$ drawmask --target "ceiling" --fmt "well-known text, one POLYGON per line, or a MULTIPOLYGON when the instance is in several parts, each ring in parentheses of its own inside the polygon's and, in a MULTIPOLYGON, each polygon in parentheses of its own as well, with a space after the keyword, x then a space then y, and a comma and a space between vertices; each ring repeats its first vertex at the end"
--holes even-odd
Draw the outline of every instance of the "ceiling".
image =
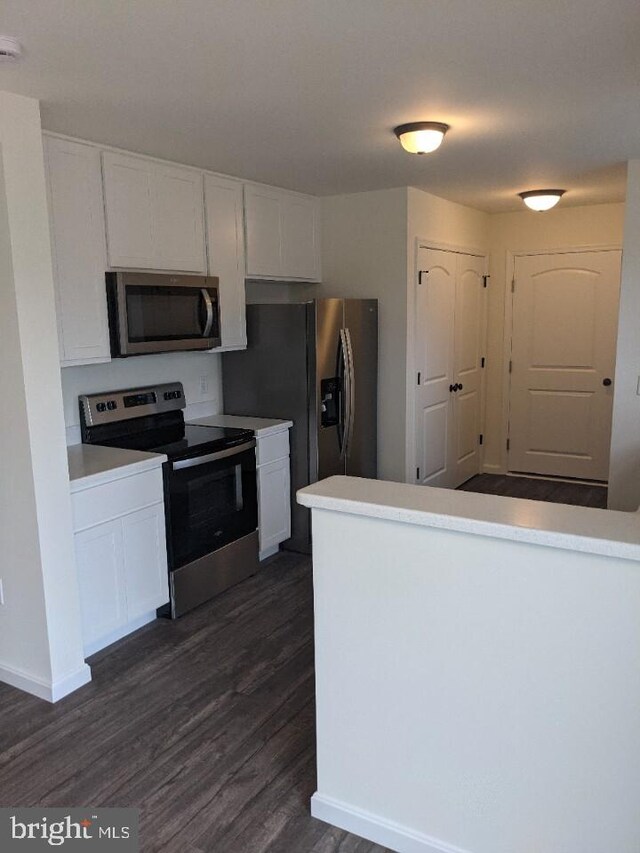
POLYGON ((625 161, 640 157, 640 6, 635 0, 390 0, 1 0, 0 31, 22 41, 25 56, 16 64, 0 64, 0 88, 41 99, 44 128, 321 196, 413 184, 448 199, 489 211, 521 209, 517 191, 550 186, 567 187, 563 205, 621 201, 625 191, 625 161), (418 157, 404 152, 391 132, 396 124, 417 120, 438 120, 452 125, 440 151, 418 157))

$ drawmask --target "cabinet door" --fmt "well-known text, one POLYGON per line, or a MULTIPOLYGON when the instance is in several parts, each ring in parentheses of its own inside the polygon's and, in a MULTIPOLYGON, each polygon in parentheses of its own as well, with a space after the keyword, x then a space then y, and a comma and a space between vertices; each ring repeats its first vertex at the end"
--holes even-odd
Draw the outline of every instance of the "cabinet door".
POLYGON ((243 196, 241 182, 206 175, 205 180, 205 203, 207 230, 208 274, 219 278, 219 289, 221 324, 221 346, 227 348, 246 348, 246 307, 244 271, 243 196))
POLYGON ((286 277, 297 278, 310 281, 319 279, 319 227, 318 204, 316 199, 285 195, 282 200, 282 240, 283 270, 286 277))
POLYGON ((124 573, 126 586, 127 620, 131 621, 169 601, 169 595, 164 514, 164 504, 158 504, 143 510, 140 510, 124 517, 121 521, 122 526, 124 573))
POLYGON ((110 267, 137 268, 154 268, 156 264, 154 247, 153 182, 153 164, 140 158, 103 152, 103 166, 107 235, 108 258, 110 267))
POLYGON ((264 277, 283 277, 282 248, 282 217, 281 212, 282 194, 276 190, 246 185, 245 190, 245 200, 247 271, 247 276, 264 277))
POLYGON ((158 164, 153 165, 153 200, 155 255, 155 269, 172 270, 205 273, 204 221, 203 198, 203 179, 202 174, 190 170, 158 164))
POLYGON ((75 534, 75 546, 84 646, 87 649, 125 624, 127 620, 125 581, 123 570, 123 545, 121 520, 117 519, 75 534))
POLYGON ((102 190, 100 167, 100 152, 95 148, 69 141, 45 136, 44 141, 46 162, 58 324, 62 365, 90 363, 110 360, 110 354, 105 283, 106 256, 102 190))
POLYGON ((259 540, 261 552, 270 548, 289 538, 291 534, 290 491, 290 459, 286 458, 258 467, 259 513, 259 540))

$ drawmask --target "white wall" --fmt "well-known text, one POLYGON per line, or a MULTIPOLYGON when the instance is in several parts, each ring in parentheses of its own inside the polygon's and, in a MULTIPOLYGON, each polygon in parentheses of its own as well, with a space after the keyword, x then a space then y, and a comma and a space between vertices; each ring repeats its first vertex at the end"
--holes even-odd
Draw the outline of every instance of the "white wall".
POLYGON ((621 247, 625 204, 603 204, 580 207, 562 207, 543 213, 528 211, 489 215, 490 275, 488 294, 488 310, 485 445, 485 470, 496 472, 506 471, 507 463, 503 405, 507 402, 502 392, 505 380, 504 347, 504 328, 506 300, 511 296, 507 273, 508 253, 515 254, 534 251, 550 251, 578 247, 621 247))
MULTIPOLYGON (((149 384, 178 381, 184 384, 186 402, 191 412, 186 415, 196 417, 200 414, 216 414, 222 411, 221 357, 216 353, 172 353, 119 359, 115 359, 109 363, 63 368, 61 372, 65 423, 68 428, 78 427, 79 423, 78 394, 137 387, 149 384), (207 391, 201 391, 201 377, 206 377, 207 391)), ((80 439, 77 430, 67 429, 68 443, 78 443, 80 439)))
POLYGON ((0 422, 3 451, 2 474, 0 481, 0 577, 3 583, 5 605, 0 607, 0 679, 53 701, 91 678, 83 654, 59 368, 52 269, 39 106, 36 100, 0 92, 0 258, 2 281, 0 292, 0 388, 4 414, 0 422))
POLYGON ((407 338, 407 354, 404 380, 406 384, 406 421, 408 425, 406 440, 407 449, 405 479, 410 482, 415 482, 415 437, 414 380, 416 369, 414 356, 415 348, 415 324, 414 320, 415 300, 417 248, 418 241, 438 247, 462 250, 477 250, 488 255, 488 224, 489 216, 485 213, 438 197, 418 189, 409 187, 408 192, 407 270, 407 318, 406 322, 407 338))
POLYGON ((322 295, 358 298, 377 298, 379 302, 379 384, 378 413, 378 476, 383 479, 404 481, 405 472, 405 382, 406 360, 406 263, 407 199, 406 188, 394 189, 322 198, 322 264, 323 274, 322 295))
POLYGON ((312 802, 312 814, 404 853, 447 851, 462 853, 551 853, 637 853, 640 843, 640 751, 638 650, 640 646, 640 570, 634 561, 324 510, 313 510, 318 790, 312 802))
POLYGON ((634 510, 640 506, 640 365, 640 160, 629 161, 628 168, 623 257, 621 279, 620 310, 614 395, 609 490, 609 509, 634 510))

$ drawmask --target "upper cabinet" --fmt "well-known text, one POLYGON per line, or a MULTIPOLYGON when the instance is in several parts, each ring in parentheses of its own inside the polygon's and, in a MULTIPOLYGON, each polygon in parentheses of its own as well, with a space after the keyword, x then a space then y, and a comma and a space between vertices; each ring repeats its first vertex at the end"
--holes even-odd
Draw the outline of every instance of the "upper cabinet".
POLYGON ((165 270, 204 273, 206 269, 203 206, 203 177, 200 172, 142 158, 105 151, 102 155, 105 198, 108 262, 110 267, 165 270))
POLYGON ((50 215, 50 223, 61 360, 62 366, 109 361, 110 354, 105 285, 106 256, 100 161, 100 151, 95 147, 45 135, 44 140, 50 215))
POLYGON ((218 277, 221 321, 221 349, 246 348, 247 341, 246 334, 245 274, 243 216, 243 199, 242 184, 238 181, 205 174, 205 200, 208 270, 209 275, 218 277))
POLYGON ((245 184, 244 192, 246 236, 246 273, 248 277, 310 281, 320 281, 320 242, 319 201, 315 198, 259 185, 245 184))

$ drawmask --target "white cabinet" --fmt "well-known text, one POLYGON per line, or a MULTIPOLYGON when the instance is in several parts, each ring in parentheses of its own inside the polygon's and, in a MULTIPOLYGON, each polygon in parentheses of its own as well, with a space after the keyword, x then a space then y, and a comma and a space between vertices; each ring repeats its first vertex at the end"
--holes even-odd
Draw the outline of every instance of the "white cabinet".
POLYGON ((62 366, 110 361, 110 353, 105 284, 106 254, 100 159, 100 151, 94 147, 45 135, 44 142, 47 176, 51 231, 61 362, 62 366))
POLYGON ((208 275, 218 276, 221 325, 221 348, 228 349, 246 348, 246 315, 243 213, 243 192, 241 182, 205 174, 205 203, 207 246, 208 275))
POLYGON ((246 265, 248 277, 313 281, 320 281, 320 241, 319 202, 315 198, 259 185, 245 184, 246 265))
POLYGON ((110 267, 166 270, 205 273, 205 258, 203 196, 203 175, 196 171, 143 158, 103 151, 102 156, 106 219, 108 259, 110 267))
POLYGON ((291 536, 290 460, 289 455, 289 430, 285 430, 262 437, 258 435, 256 448, 259 515, 259 540, 260 560, 277 552, 279 544, 291 536))
POLYGON ((76 491, 71 495, 74 515, 75 547, 85 655, 90 655, 155 618, 155 610, 169 600, 164 511, 161 468, 76 491))

